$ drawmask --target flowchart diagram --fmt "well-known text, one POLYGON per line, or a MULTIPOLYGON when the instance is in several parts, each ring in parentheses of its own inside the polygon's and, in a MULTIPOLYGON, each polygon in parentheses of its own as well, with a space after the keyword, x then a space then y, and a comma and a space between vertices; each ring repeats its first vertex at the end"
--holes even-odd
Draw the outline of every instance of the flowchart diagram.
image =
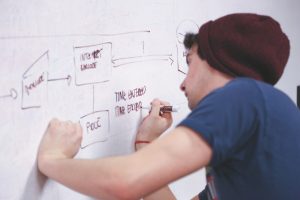
MULTIPOLYGON (((43 103, 47 101, 47 96, 48 84, 57 81, 65 81, 67 85, 73 84, 77 87, 83 87, 89 85, 93 86, 93 100, 94 98, 94 86, 100 84, 111 81, 112 74, 121 67, 127 65, 135 63, 141 63, 155 60, 165 62, 170 66, 179 72, 185 74, 187 71, 185 54, 185 50, 183 44, 183 37, 186 32, 193 31, 199 27, 194 22, 186 20, 181 23, 176 30, 177 38, 176 49, 177 47, 177 55, 173 55, 171 51, 161 54, 144 54, 144 44, 148 41, 140 40, 143 46, 141 51, 138 55, 121 57, 113 54, 114 47, 115 43, 111 41, 107 42, 83 45, 73 47, 74 71, 74 75, 68 74, 62 77, 52 78, 49 77, 49 71, 52 61, 48 49, 33 62, 22 75, 21 106, 21 110, 43 108, 43 103), (173 61, 177 61, 177 69, 173 61)), ((115 103, 114 109, 95 110, 93 104, 93 110, 87 111, 86 114, 80 117, 79 121, 83 129, 83 138, 81 148, 83 149, 95 143, 106 141, 109 137, 112 117, 116 118, 136 112, 140 112, 143 103, 141 99, 147 92, 147 85, 138 85, 137 87, 129 88, 125 90, 114 91, 115 103)), ((0 100, 6 98, 16 99, 19 95, 16 89, 12 88, 6 93, 0 94, 0 100)), ((151 34, 151 31, 140 31, 141 34, 151 34)), ((131 32, 118 35, 124 37, 131 32)))

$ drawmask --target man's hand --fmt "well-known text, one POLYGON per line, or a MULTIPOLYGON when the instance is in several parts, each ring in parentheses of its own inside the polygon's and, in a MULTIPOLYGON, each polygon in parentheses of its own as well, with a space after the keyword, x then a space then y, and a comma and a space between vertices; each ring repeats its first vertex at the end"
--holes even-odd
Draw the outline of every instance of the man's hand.
MULTIPOLYGON (((170 112, 166 113, 164 113, 160 112, 160 108, 163 106, 170 105, 169 103, 161 101, 157 99, 154 99, 151 103, 151 109, 149 115, 146 116, 143 120, 138 129, 138 132, 136 136, 136 141, 147 141, 151 142, 157 138, 172 125, 172 116, 170 112)), ((142 144, 138 144, 140 145, 136 145, 139 147, 143 146, 142 144)))
POLYGON ((57 119, 52 119, 49 123, 41 142, 38 153, 38 163, 40 168, 43 162, 52 159, 58 159, 73 158, 78 151, 81 143, 82 135, 82 130, 80 124, 76 123, 73 123, 69 121, 65 122, 60 121, 57 119))

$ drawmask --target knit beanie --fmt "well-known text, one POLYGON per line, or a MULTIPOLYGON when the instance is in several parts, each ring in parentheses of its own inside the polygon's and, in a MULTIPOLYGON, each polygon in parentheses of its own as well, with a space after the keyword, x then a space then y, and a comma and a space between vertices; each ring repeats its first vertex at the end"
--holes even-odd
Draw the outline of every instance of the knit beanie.
POLYGON ((239 76, 248 77, 263 81, 274 85, 278 81, 282 74, 288 59, 290 46, 288 38, 282 31, 279 23, 270 17, 261 15, 246 13, 239 13, 237 14, 230 14, 213 21, 209 21, 200 27, 198 35, 198 47, 202 56, 211 66, 218 70, 233 76, 239 76))

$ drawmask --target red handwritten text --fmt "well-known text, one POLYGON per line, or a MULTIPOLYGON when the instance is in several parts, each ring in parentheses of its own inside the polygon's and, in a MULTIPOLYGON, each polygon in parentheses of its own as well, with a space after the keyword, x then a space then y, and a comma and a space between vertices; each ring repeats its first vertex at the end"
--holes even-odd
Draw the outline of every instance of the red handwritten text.
POLYGON ((34 89, 43 82, 44 82, 44 76, 43 74, 39 76, 38 79, 37 79, 33 82, 28 85, 25 85, 25 90, 27 94, 28 96, 30 92, 30 91, 34 89))
POLYGON ((93 132, 95 130, 101 127, 100 118, 99 116, 96 121, 92 122, 88 122, 86 123, 87 133, 93 132))

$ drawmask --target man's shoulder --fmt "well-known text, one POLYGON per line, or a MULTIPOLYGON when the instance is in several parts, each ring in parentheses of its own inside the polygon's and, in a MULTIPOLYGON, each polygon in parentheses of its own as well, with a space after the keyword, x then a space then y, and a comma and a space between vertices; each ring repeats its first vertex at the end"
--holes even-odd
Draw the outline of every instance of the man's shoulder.
POLYGON ((244 100, 245 101, 251 100, 254 96, 257 100, 262 94, 261 87, 266 87, 262 85, 268 85, 264 83, 250 78, 235 78, 222 87, 217 89, 213 91, 208 95, 207 96, 207 100, 215 100, 219 99, 221 101, 225 101, 227 100, 231 102, 244 100))
MULTIPOLYGON (((237 77, 224 86, 222 89, 227 90, 239 90, 243 91, 248 90, 255 90, 259 88, 259 86, 265 85, 269 85, 265 83, 260 81, 255 80, 250 78, 242 77, 237 77)), ((271 85, 270 87, 272 87, 271 85)))

